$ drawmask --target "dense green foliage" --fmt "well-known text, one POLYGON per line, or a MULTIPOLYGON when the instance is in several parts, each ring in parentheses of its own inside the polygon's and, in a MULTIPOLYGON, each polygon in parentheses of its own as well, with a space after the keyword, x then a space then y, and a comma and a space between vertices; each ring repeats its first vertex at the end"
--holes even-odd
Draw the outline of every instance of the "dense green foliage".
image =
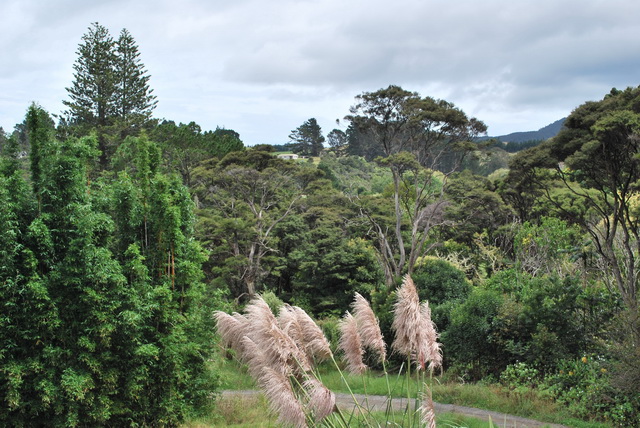
POLYGON ((541 144, 545 140, 527 140, 529 141, 517 142, 508 142, 504 144, 504 150, 510 153, 514 153, 530 148, 535 147, 541 144))
POLYGON ((16 158, 3 157, 1 204, 3 209, 0 219, 4 228, 1 275, 2 297, 0 380, 3 389, 1 423, 8 426, 31 426, 45 424, 56 426, 145 425, 175 426, 185 416, 207 402, 215 381, 205 364, 212 347, 210 318, 211 302, 201 281, 202 250, 193 239, 192 201, 179 180, 155 171, 157 148, 147 140, 130 137, 122 148, 131 149, 130 170, 90 183, 87 168, 98 154, 95 138, 71 138, 63 142, 56 141, 46 112, 33 105, 26 116, 32 149, 31 170, 38 171, 29 189, 16 158))

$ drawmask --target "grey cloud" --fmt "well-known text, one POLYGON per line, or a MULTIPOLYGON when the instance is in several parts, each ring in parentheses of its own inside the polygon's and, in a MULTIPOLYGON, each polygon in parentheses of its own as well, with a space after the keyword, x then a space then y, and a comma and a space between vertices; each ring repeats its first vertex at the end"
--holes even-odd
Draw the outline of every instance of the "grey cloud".
POLYGON ((114 36, 124 27, 129 29, 140 46, 142 59, 152 77, 151 84, 159 98, 158 115, 177 120, 194 120, 209 129, 223 122, 256 142, 282 141, 292 129, 310 117, 317 117, 323 127, 332 127, 332 121, 345 115, 356 94, 395 84, 432 96, 448 99, 503 133, 519 130, 506 128, 547 119, 550 114, 566 114, 585 100, 601 98, 612 87, 638 86, 640 35, 640 3, 627 1, 541 0, 536 1, 476 0, 318 1, 275 0, 267 4, 257 0, 221 1, 190 0, 182 3, 114 0, 95 2, 76 0, 49 2, 33 0, 6 0, 0 7, 0 15, 6 18, 0 45, 5 61, 0 62, 0 82, 8 93, 0 103, 0 124, 6 128, 23 115, 30 100, 40 101, 54 112, 61 107, 71 76, 76 47, 90 23, 97 20, 109 28, 114 36), (17 115, 14 109, 24 97, 24 106, 17 115))

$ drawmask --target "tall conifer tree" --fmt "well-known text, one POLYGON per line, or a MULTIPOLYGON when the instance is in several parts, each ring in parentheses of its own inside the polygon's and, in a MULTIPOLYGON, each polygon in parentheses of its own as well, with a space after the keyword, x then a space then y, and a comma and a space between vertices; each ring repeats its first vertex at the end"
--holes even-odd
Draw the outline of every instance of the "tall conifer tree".
POLYGON ((88 32, 83 36, 77 52, 78 57, 74 66, 74 80, 71 87, 66 88, 70 99, 62 102, 69 108, 65 113, 69 125, 75 128, 75 135, 86 135, 93 130, 97 131, 103 167, 121 140, 128 135, 135 134, 149 119, 157 102, 149 86, 150 77, 140 59, 139 51, 134 39, 126 29, 122 30, 118 39, 114 40, 106 27, 94 22, 88 32))
POLYGON ((137 45, 128 30, 123 29, 117 41, 115 71, 116 78, 115 103, 116 116, 123 121, 124 128, 137 128, 150 118, 153 111, 157 104, 156 96, 152 95, 153 90, 149 86, 150 77, 141 61, 137 45))
POLYGON ((297 128, 290 133, 289 137, 294 144, 294 151, 303 155, 318 156, 322 150, 325 139, 322 135, 321 127, 320 127, 315 118, 310 118, 297 128))
POLYGON ((107 28, 96 22, 92 24, 87 33, 82 37, 82 41, 77 50, 78 57, 74 66, 74 80, 72 86, 66 89, 71 100, 62 102, 69 108, 68 112, 72 124, 94 127, 107 126, 114 113, 114 97, 116 89, 115 66, 116 58, 115 43, 107 28))

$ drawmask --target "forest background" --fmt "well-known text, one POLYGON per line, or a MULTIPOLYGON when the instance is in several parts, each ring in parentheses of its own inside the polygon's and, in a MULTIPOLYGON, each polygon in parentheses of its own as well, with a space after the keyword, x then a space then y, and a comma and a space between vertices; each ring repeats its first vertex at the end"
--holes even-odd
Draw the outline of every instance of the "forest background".
POLYGON ((640 326, 638 318, 639 201, 640 88, 614 89, 601 100, 577 106, 555 138, 507 147, 497 140, 481 140, 487 127, 450 103, 393 86, 357 95, 345 116, 346 130, 334 129, 325 135, 312 117, 291 132, 287 147, 259 146, 245 147, 236 131, 222 128, 204 132, 199 126, 152 118, 157 101, 133 37, 124 29, 115 39, 97 22, 82 37, 65 111, 53 116, 34 104, 12 132, 0 131, 0 227, 0 283, 3 309, 0 319, 0 377, 3 425, 26 426, 45 419, 52 425, 174 425, 205 408, 219 381, 206 363, 216 354, 212 311, 237 309, 258 293, 305 308, 331 333, 357 291, 372 302, 387 341, 391 342, 391 310, 400 280, 407 273, 413 277, 421 298, 430 302, 443 347, 445 370, 466 381, 502 381, 512 388, 535 387, 568 406, 577 416, 609 420, 620 426, 633 426, 640 416, 640 326), (276 154, 284 150, 301 155, 299 160, 284 160, 276 154))

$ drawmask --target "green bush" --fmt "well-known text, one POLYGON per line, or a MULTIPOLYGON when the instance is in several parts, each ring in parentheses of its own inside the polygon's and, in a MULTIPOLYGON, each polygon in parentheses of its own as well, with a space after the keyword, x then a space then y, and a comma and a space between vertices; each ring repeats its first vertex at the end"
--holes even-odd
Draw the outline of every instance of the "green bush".
POLYGON ((285 303, 279 298, 277 296, 274 292, 269 290, 262 293, 261 295, 263 299, 267 304, 271 310, 274 314, 278 314, 281 308, 285 303))
POLYGON ((597 357, 589 355, 576 359, 563 360, 559 365, 556 372, 546 377, 540 388, 546 393, 568 408, 575 415, 582 418, 591 418, 595 415, 597 419, 606 420, 619 427, 637 427, 640 404, 640 398, 621 394, 619 390, 612 387, 607 369, 604 362, 597 357))
POLYGON ((421 301, 428 300, 431 305, 437 305, 454 300, 457 301, 463 300, 468 296, 471 291, 471 285, 463 272, 450 263, 444 260, 432 257, 426 257, 415 270, 412 276, 420 297, 421 301))
POLYGON ((323 332, 325 336, 329 342, 332 350, 336 350, 337 349, 340 336, 338 325, 341 318, 335 317, 327 317, 325 318, 316 320, 316 322, 323 332))
POLYGON ((536 368, 528 366, 525 362, 522 362, 510 365, 504 370, 500 376, 500 382, 511 391, 519 393, 524 393, 537 386, 540 381, 540 373, 536 368))
POLYGON ((207 295, 202 279, 203 250, 193 239, 193 201, 179 179, 159 173, 151 156, 154 145, 145 139, 128 137, 125 144, 137 156, 128 159, 132 175, 105 176, 91 183, 87 169, 96 154, 94 138, 71 138, 61 143, 54 140, 46 125, 50 120, 44 111, 33 105, 28 114, 28 127, 31 146, 33 190, 14 180, 15 173, 2 167, 0 171, 0 287, 0 392, 0 426, 176 426, 188 416, 210 405, 218 380, 206 363, 213 350, 213 295, 207 295), (26 211, 29 205, 39 209, 26 211))
POLYGON ((443 331, 447 329, 450 322, 451 312, 453 309, 467 298, 471 291, 471 284, 463 272, 448 261, 434 257, 426 257, 421 260, 412 277, 417 288, 421 301, 429 301, 432 313, 432 319, 436 324, 438 331, 443 331))
POLYGON ((454 308, 451 314, 450 326, 442 333, 441 338, 443 345, 445 360, 465 372, 464 374, 474 380, 480 379, 490 373, 497 375, 503 367, 496 367, 495 358, 501 351, 491 339, 493 320, 497 314, 503 302, 503 297, 495 291, 481 288, 475 288, 464 303, 454 308))
POLYGON ((587 343, 583 332, 591 328, 585 323, 591 320, 583 315, 589 308, 587 301, 580 297, 588 292, 577 278, 568 277, 561 279, 555 276, 547 276, 533 277, 525 273, 519 273, 513 270, 508 270, 497 274, 485 282, 484 287, 503 293, 504 300, 493 321, 491 338, 499 346, 500 354, 497 359, 501 359, 507 364, 523 361, 543 371, 552 370, 559 360, 571 357, 576 357, 587 351, 587 343))

